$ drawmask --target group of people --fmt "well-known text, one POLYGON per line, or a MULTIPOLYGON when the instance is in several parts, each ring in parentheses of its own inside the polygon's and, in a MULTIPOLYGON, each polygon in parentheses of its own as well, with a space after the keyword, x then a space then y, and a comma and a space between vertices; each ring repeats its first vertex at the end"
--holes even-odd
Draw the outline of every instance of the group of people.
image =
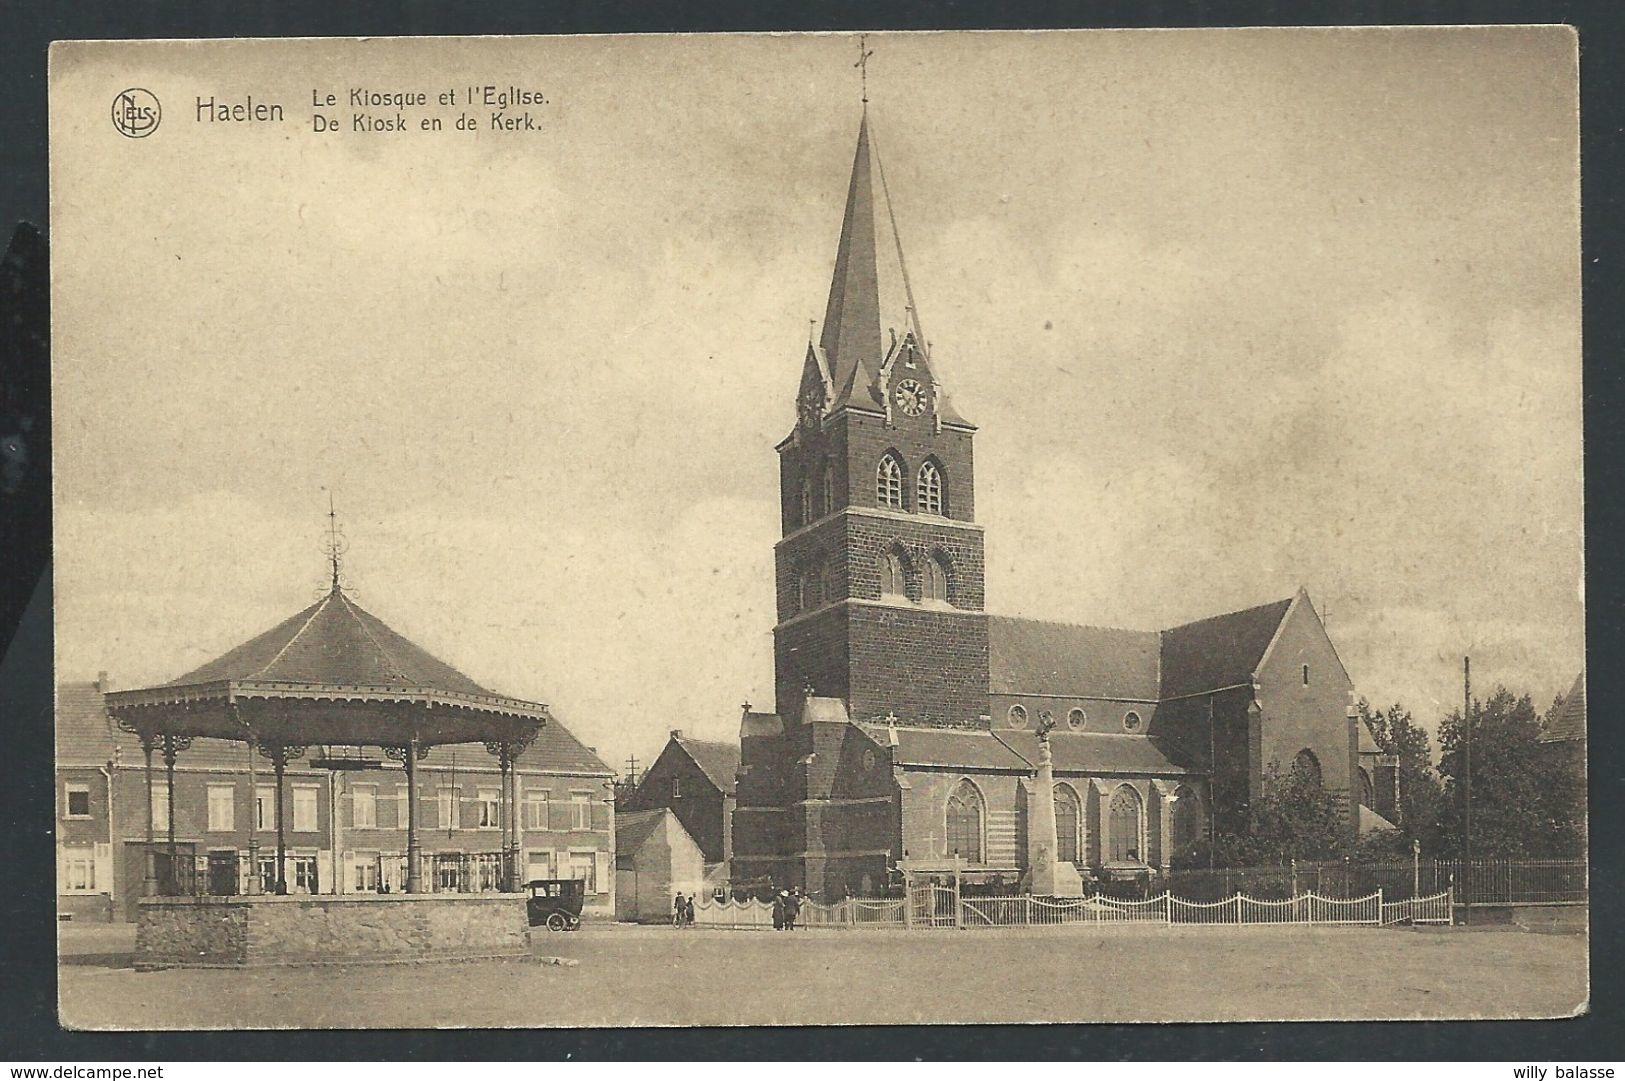
POLYGON ((693 926, 695 921, 695 905, 693 893, 686 896, 680 892, 675 895, 673 906, 673 916, 672 925, 679 928, 693 926))
POLYGON ((774 895, 772 906, 773 925, 776 930, 793 930, 799 917, 803 899, 798 886, 794 891, 780 890, 774 895))

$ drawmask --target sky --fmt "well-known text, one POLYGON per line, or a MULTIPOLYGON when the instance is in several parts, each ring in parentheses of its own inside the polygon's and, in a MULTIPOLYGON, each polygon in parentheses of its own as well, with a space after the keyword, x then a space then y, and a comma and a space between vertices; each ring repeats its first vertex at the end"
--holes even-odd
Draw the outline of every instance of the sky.
MULTIPOLYGON (((323 545, 330 496, 349 544, 343 576, 357 602, 493 691, 540 701, 614 767, 655 756, 668 730, 734 740, 742 702, 770 709, 778 441, 789 432, 809 323, 823 314, 860 110, 855 36, 789 35, 60 45, 51 57, 57 676, 137 687, 174 678, 313 602, 328 582, 323 545), (537 132, 370 132, 313 132, 313 92, 424 91, 488 84, 542 92, 537 132), (130 85, 154 92, 165 114, 150 138, 124 139, 109 122, 108 102, 130 85), (284 123, 200 123, 193 103, 252 98, 284 105, 284 123)), ((1152 630, 1309 590, 1361 695, 1404 703, 1428 726, 1460 702, 1461 656, 1471 653, 1476 687, 1503 683, 1547 706, 1583 665, 1582 513, 1577 101, 1574 36, 1566 28, 870 34, 869 108, 933 361, 976 435, 978 519, 986 528, 990 612, 1152 630)))

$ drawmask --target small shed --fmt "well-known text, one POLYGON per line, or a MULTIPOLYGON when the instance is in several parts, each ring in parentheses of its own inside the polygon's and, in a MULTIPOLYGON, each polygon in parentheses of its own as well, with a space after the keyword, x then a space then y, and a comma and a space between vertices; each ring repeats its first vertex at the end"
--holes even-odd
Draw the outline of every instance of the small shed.
POLYGON ((699 846, 671 810, 663 808, 615 815, 616 880, 615 889, 616 919, 623 922, 659 923, 670 920, 675 893, 701 894, 707 891, 705 860, 699 846))

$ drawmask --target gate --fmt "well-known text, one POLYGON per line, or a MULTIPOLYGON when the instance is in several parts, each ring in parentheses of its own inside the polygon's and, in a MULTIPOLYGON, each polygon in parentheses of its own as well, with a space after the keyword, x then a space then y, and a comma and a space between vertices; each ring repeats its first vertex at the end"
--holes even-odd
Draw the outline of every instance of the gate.
POLYGON ((910 925, 914 927, 941 927, 952 928, 958 926, 959 895, 957 891, 949 887, 927 884, 913 887, 909 891, 909 907, 910 925))

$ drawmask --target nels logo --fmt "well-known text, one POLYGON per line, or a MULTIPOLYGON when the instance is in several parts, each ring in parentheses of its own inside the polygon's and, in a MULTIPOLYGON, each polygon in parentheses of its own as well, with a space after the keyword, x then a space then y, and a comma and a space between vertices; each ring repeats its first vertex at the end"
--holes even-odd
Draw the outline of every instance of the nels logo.
POLYGON ((113 101, 111 112, 113 124, 120 134, 130 138, 143 138, 156 131, 161 119, 161 108, 157 98, 150 91, 140 88, 130 88, 120 92, 113 101))

